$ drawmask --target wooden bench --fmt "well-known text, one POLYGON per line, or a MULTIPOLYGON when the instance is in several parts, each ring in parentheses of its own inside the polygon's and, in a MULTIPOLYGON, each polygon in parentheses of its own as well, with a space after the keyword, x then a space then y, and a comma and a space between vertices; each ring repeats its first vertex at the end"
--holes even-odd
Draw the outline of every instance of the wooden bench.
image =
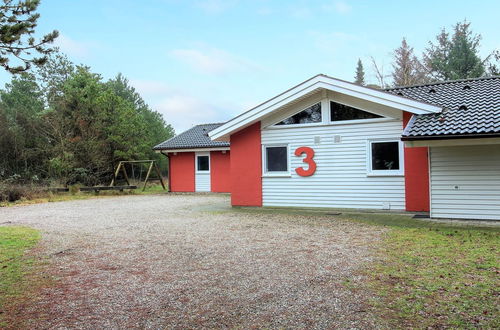
POLYGON ((114 190, 114 191, 118 190, 122 192, 126 189, 132 190, 133 189, 137 189, 137 186, 133 185, 127 185, 125 186, 104 186, 84 187, 80 187, 80 191, 82 192, 86 192, 93 191, 97 194, 101 191, 105 191, 114 190))

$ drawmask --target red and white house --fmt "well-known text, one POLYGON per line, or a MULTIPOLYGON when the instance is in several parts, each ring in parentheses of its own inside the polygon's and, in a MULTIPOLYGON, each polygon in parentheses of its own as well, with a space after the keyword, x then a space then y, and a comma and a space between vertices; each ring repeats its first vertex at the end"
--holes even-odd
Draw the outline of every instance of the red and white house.
POLYGON ((162 153, 168 157, 169 161, 169 191, 174 192, 230 192, 230 158, 229 143, 212 141, 208 136, 208 132, 218 127, 223 124, 203 124, 194 127, 154 147, 154 149, 162 153))
MULTIPOLYGON (((213 129, 208 134, 213 142, 227 143, 231 151, 227 181, 233 206, 265 206, 343 208, 419 211, 429 212, 434 218, 500 219, 500 77, 465 80, 385 90, 378 90, 360 86, 324 75, 318 75, 302 83, 213 129)), ((171 159, 172 190, 176 190, 175 181, 176 171, 171 159)))

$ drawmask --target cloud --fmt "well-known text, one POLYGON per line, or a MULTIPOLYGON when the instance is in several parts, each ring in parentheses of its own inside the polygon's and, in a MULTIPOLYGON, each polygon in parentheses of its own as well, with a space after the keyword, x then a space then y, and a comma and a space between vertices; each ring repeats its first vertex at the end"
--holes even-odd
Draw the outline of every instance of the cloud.
POLYGON ((167 84, 163 82, 150 80, 146 80, 132 79, 130 82, 131 84, 141 96, 146 97, 151 97, 153 98, 162 96, 169 93, 172 93, 174 89, 167 84))
POLYGON ((352 7, 350 5, 343 1, 335 1, 335 2, 323 6, 324 9, 337 12, 338 13, 344 15, 348 14, 352 11, 352 7))
POLYGON ((338 31, 331 32, 315 31, 309 31, 309 34, 311 37, 315 46, 319 49, 333 53, 337 53, 344 50, 345 51, 346 47, 351 47, 359 44, 363 39, 357 35, 349 33, 338 31))
POLYGON ((55 40, 54 45, 60 48, 62 52, 72 56, 80 58, 84 58, 88 57, 91 53, 91 48, 95 47, 95 44, 84 42, 77 41, 63 34, 59 34, 61 35, 55 40))
POLYGON ((203 49, 176 49, 171 51, 170 55, 189 66, 195 71, 206 74, 224 74, 232 72, 239 72, 252 71, 260 68, 257 65, 245 59, 233 55, 223 50, 215 48, 205 48, 203 49))
POLYGON ((310 8, 306 7, 294 7, 290 9, 290 14, 292 17, 300 19, 304 19, 309 18, 313 16, 313 14, 310 8))
POLYGON ((202 0, 195 3, 195 6, 203 10, 205 13, 210 14, 219 14, 234 6, 235 5, 237 1, 235 0, 202 0))
POLYGON ((195 125, 199 124, 225 121, 232 117, 235 107, 227 104, 217 105, 207 101, 201 97, 193 95, 181 89, 173 87, 162 81, 132 79, 130 83, 152 108, 162 114, 166 122, 172 125, 177 133, 184 131, 195 125))

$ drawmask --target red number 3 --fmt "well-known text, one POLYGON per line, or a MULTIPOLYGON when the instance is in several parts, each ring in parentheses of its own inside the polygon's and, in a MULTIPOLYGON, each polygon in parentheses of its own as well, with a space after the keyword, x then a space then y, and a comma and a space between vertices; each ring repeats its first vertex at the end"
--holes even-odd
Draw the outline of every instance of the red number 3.
POLYGON ((310 176, 314 174, 316 170, 316 164, 313 158, 315 154, 313 149, 309 147, 300 147, 295 150, 295 156, 301 157, 300 156, 305 153, 305 157, 302 161, 307 164, 308 164, 308 167, 306 171, 303 167, 296 168, 295 170, 298 175, 303 177, 310 176))

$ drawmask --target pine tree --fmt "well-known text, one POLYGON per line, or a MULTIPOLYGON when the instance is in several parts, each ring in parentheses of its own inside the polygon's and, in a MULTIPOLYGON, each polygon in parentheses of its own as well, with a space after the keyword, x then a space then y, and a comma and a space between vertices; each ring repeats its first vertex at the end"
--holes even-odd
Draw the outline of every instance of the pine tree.
POLYGON ((363 65, 361 59, 358 59, 356 70, 356 73, 354 83, 358 84, 359 85, 365 85, 365 74, 363 65))
POLYGON ((30 68, 31 64, 42 65, 47 61, 47 55, 54 50, 46 46, 57 38, 59 34, 56 30, 44 36, 38 42, 33 36, 37 25, 37 21, 40 15, 35 12, 41 0, 28 0, 15 2, 12 0, 4 0, 2 5, 0 5, 0 64, 4 69, 13 74, 24 72, 30 68), (12 66, 9 61, 12 57, 17 59, 20 64, 12 66), (33 50, 40 53, 42 57, 32 57, 33 50))
POLYGON ((427 82, 425 69, 417 57, 414 55, 413 48, 409 46, 405 38, 403 38, 401 46, 394 51, 393 73, 392 74, 393 82, 394 86, 405 86, 417 84, 421 84, 427 82))
POLYGON ((424 55, 425 63, 432 78, 436 80, 445 80, 475 78, 484 75, 485 71, 485 66, 479 55, 479 51, 481 36, 480 34, 475 34, 471 31, 469 22, 465 21, 457 23, 453 28, 453 34, 451 35, 443 28, 441 32, 437 35, 435 44, 431 42, 424 55))

